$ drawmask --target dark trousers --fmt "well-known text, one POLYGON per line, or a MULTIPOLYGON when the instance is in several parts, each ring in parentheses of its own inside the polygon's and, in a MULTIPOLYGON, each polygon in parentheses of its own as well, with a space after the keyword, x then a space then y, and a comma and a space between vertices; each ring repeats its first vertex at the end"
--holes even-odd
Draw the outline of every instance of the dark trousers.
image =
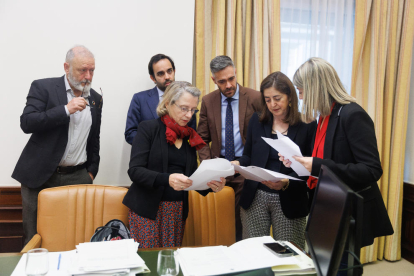
POLYGON ((232 187, 235 193, 235 212, 236 232, 236 242, 242 240, 242 227, 240 215, 240 208, 239 203, 245 179, 243 176, 239 175, 237 177, 231 176, 227 177, 226 180, 226 186, 232 187))
POLYGON ((24 245, 26 245, 37 232, 37 217, 38 195, 43 189, 62 186, 80 184, 92 184, 92 180, 86 169, 82 169, 75 172, 66 174, 59 174, 55 172, 43 185, 37 188, 29 188, 21 184, 22 208, 23 227, 25 238, 24 245))

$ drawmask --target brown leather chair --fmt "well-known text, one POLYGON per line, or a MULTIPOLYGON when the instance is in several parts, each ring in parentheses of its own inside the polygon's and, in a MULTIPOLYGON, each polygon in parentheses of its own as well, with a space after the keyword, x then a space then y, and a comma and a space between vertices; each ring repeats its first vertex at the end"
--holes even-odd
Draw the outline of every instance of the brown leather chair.
POLYGON ((76 185, 51 188, 43 190, 39 193, 38 202, 37 229, 37 233, 22 250, 22 253, 34 248, 42 247, 52 251, 63 251, 72 250, 80 243, 89 241, 97 228, 104 225, 109 221, 113 219, 118 219, 124 222, 128 227, 128 208, 121 203, 128 189, 122 187, 110 186, 94 185, 76 185))
POLYGON ((194 246, 231 245, 235 242, 235 195, 233 189, 229 187, 224 187, 224 189, 217 193, 210 193, 205 197, 194 191, 189 191, 189 212, 185 227, 183 242, 182 246, 194 246))

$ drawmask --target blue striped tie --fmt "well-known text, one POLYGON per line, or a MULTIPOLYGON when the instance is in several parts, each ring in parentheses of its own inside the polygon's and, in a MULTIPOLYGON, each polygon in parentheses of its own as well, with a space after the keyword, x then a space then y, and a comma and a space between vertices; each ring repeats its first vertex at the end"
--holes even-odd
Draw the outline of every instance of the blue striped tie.
POLYGON ((228 103, 227 105, 226 112, 226 116, 225 123, 226 121, 225 128, 225 158, 230 161, 233 161, 235 156, 234 143, 233 121, 233 113, 231 105, 232 100, 235 100, 232 98, 227 98, 228 103))

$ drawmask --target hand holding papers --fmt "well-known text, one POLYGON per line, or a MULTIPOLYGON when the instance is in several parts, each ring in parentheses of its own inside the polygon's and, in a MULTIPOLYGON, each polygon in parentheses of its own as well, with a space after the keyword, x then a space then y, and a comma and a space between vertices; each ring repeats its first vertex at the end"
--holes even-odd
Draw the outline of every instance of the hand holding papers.
POLYGON ((277 133, 278 139, 274 139, 263 137, 261 138, 282 155, 287 159, 288 159, 292 162, 291 167, 299 176, 309 176, 310 172, 300 163, 293 158, 293 156, 297 156, 301 157, 303 156, 298 145, 296 145, 289 137, 282 135, 278 130, 277 133))
POLYGON ((234 169, 230 162, 223 158, 215 158, 217 159, 204 160, 200 165, 196 171, 188 178, 193 181, 192 186, 184 190, 205 190, 210 188, 206 184, 213 180, 221 181, 219 177, 225 177, 230 176, 235 174, 234 169))
POLYGON ((231 164, 234 166, 235 171, 238 171, 244 178, 260 182, 265 181, 271 181, 276 182, 286 178, 291 180, 295 180, 302 181, 301 179, 296 178, 280 173, 258 167, 252 166, 247 167, 241 166, 235 164, 231 164))

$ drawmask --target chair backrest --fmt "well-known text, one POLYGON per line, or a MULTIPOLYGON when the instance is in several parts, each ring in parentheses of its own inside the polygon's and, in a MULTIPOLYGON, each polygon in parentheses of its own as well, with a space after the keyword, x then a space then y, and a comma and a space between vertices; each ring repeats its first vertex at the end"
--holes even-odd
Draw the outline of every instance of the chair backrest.
POLYGON ((63 251, 75 249, 75 246, 80 243, 89 241, 98 226, 102 226, 112 219, 118 219, 124 222, 128 227, 128 208, 121 203, 128 189, 122 187, 110 186, 94 185, 75 185, 52 188, 42 190, 39 194, 38 201, 38 212, 37 231, 42 238, 42 242, 41 246, 51 251, 63 251))
POLYGON ((182 246, 194 246, 231 245, 235 242, 235 195, 233 189, 229 187, 224 187, 224 189, 217 193, 210 193, 205 197, 194 191, 189 191, 189 214, 186 222, 183 242, 182 246))

